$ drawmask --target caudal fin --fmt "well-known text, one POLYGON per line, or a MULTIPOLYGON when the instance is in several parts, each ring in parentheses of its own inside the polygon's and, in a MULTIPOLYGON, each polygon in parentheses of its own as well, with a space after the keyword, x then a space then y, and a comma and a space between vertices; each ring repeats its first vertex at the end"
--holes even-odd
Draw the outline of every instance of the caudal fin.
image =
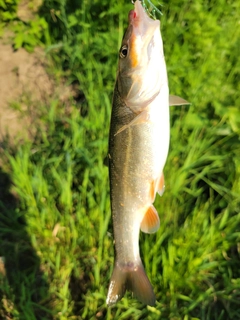
POLYGON ((137 264, 133 263, 123 264, 116 262, 114 268, 109 287, 106 302, 109 306, 114 304, 121 299, 127 290, 133 293, 133 296, 143 303, 147 305, 154 306, 155 304, 155 296, 150 282, 146 274, 143 266, 141 260, 137 264))

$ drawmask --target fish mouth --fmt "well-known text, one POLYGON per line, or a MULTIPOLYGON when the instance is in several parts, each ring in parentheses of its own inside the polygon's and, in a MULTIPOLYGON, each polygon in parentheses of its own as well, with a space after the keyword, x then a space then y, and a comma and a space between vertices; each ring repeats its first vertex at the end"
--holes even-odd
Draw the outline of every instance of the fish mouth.
POLYGON ((138 31, 139 35, 144 36, 144 35, 147 30, 148 34, 151 28, 153 33, 156 28, 159 28, 160 24, 160 20, 154 20, 150 18, 144 9, 140 1, 136 0, 134 5, 134 9, 129 12, 129 17, 128 15, 129 23, 130 24, 132 24, 135 30, 138 29, 138 31))
POLYGON ((136 0, 134 4, 134 9, 129 12, 129 21, 130 23, 134 21, 139 21, 143 18, 149 18, 147 19, 152 20, 147 14, 144 9, 139 0, 136 0))

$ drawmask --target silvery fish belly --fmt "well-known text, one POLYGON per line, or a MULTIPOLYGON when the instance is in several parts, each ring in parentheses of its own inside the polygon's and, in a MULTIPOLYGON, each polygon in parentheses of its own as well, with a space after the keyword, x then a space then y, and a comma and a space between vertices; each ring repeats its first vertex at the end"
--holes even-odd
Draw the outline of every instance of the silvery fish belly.
POLYGON ((110 282, 107 299, 107 304, 112 305, 122 298, 127 289, 143 303, 149 305, 155 305, 155 297, 152 287, 142 264, 139 251, 139 234, 140 230, 147 233, 152 233, 158 230, 160 222, 157 212, 153 204, 157 192, 162 194, 164 189, 163 169, 167 157, 169 145, 169 95, 167 75, 162 43, 159 20, 152 20, 143 9, 141 2, 137 0, 133 9, 129 14, 129 25, 122 40, 122 44, 119 54, 119 61, 117 77, 114 93, 109 140, 109 165, 111 205, 113 224, 115 251, 115 261, 113 273, 110 282))

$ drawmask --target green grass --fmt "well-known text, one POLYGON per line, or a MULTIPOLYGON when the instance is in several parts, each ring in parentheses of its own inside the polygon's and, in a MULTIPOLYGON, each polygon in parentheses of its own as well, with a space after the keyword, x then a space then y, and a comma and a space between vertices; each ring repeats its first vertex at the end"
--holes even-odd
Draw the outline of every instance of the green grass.
POLYGON ((51 72, 66 78, 68 83, 78 85, 80 98, 64 105, 60 104, 57 97, 44 104, 35 106, 37 113, 35 125, 40 128, 34 140, 12 148, 5 148, 1 153, 0 186, 0 256, 5 258, 6 276, 0 274, 0 319, 156 319, 213 320, 240 319, 240 253, 240 123, 239 66, 240 30, 236 28, 239 18, 240 5, 238 1, 215 1, 182 2, 175 0, 161 6, 162 13, 161 22, 171 93, 180 95, 192 102, 191 107, 171 107, 171 147, 165 170, 166 191, 162 198, 157 197, 156 204, 161 220, 160 230, 154 235, 141 235, 140 243, 143 260, 157 297, 156 308, 146 307, 127 295, 115 307, 107 309, 105 300, 113 263, 113 240, 109 196, 108 171, 102 162, 107 153, 108 132, 111 108, 111 99, 117 63, 117 54, 131 5, 130 1, 119 1, 109 5, 109 1, 52 1, 43 1, 38 15, 47 22, 51 43, 46 43, 45 47, 53 64, 51 72))

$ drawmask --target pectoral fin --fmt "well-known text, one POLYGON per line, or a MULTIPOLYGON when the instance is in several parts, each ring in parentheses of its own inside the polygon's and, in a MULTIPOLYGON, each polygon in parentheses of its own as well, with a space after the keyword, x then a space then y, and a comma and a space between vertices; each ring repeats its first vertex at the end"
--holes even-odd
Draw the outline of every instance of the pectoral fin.
POLYGON ((153 205, 151 205, 146 212, 143 219, 141 223, 141 231, 145 233, 154 233, 159 229, 160 225, 160 220, 157 211, 153 205))
POLYGON ((169 106, 173 106, 176 105, 174 106, 185 105, 190 105, 190 103, 184 99, 178 96, 172 95, 170 95, 169 98, 169 106))
POLYGON ((147 111, 143 111, 135 117, 129 124, 125 125, 118 130, 116 134, 115 132, 115 136, 126 129, 132 126, 144 123, 148 121, 149 117, 148 113, 147 111))

